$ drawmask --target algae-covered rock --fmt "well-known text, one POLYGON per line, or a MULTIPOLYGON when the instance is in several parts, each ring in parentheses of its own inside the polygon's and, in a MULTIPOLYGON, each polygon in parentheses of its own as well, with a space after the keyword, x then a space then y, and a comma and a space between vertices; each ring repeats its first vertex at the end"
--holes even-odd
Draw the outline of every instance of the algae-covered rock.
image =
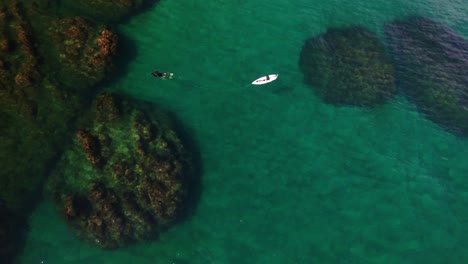
POLYGON ((393 67, 386 59, 383 46, 374 34, 362 27, 356 26, 345 28, 330 28, 325 33, 306 41, 300 55, 300 67, 304 75, 305 82, 313 87, 318 95, 327 103, 342 105, 373 106, 383 103, 395 93, 394 71, 393 67))
MULTIPOLYGON (((105 78, 112 69, 118 41, 116 35, 111 28, 91 19, 85 19, 76 12, 72 16, 64 9, 60 9, 60 0, 2 0, 0 6, 0 167, 0 263, 11 263, 15 254, 21 250, 21 244, 16 242, 22 239, 26 220, 31 210, 39 200, 43 185, 63 147, 74 138, 75 122, 87 109, 87 101, 96 91, 96 84, 105 78)), ((105 137, 94 138, 82 133, 81 144, 87 146, 88 160, 97 168, 104 165, 100 159, 100 153, 109 150, 106 144, 96 145, 96 142, 107 142, 105 137)), ((104 109, 99 119, 111 120, 121 113, 112 108, 112 100, 104 100, 99 109, 104 109)))
POLYGON ((398 82, 404 92, 415 104, 419 111, 423 112, 428 118, 443 127, 459 135, 468 136, 468 43, 466 39, 445 25, 429 18, 421 17, 413 17, 403 20, 395 21, 385 26, 385 33, 394 56, 396 65, 398 82))
POLYGON ((57 169, 50 181, 49 188, 58 207, 65 219, 80 238, 101 248, 118 248, 130 242, 150 238, 175 221, 182 215, 187 202, 190 178, 194 177, 189 153, 167 118, 162 114, 154 111, 150 106, 140 102, 136 102, 110 94, 102 94, 96 98, 92 116, 88 122, 84 122, 76 134, 76 139, 70 148, 64 152, 57 169))
POLYGON ((61 146, 66 140, 66 134, 80 104, 78 97, 61 90, 60 84, 49 78, 42 70, 43 58, 36 48, 36 39, 31 26, 34 22, 29 17, 23 5, 16 3, 8 4, 0 4, 0 38, 6 41, 8 47, 0 50, 0 164, 2 168, 0 172, 0 199, 3 199, 10 209, 24 212, 31 208, 48 172, 61 146))
POLYGON ((96 24, 81 17, 75 17, 71 18, 57 18, 51 19, 48 23, 49 26, 44 37, 48 39, 41 48, 48 54, 48 60, 51 70, 55 72, 58 80, 72 88, 91 87, 104 79, 114 68, 114 59, 116 55, 118 42, 117 34, 104 25, 96 24))

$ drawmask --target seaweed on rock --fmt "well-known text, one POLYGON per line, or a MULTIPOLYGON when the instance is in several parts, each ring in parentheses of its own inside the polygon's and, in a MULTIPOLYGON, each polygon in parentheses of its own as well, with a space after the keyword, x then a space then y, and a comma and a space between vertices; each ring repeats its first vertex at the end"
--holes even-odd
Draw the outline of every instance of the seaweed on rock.
POLYGON ((468 136, 468 41, 447 26, 441 23, 426 17, 412 17, 404 20, 395 21, 386 25, 385 30, 388 44, 392 50, 397 70, 397 80, 399 85, 412 102, 417 106, 418 110, 425 114, 429 119, 457 135, 468 136))
POLYGON ((51 164, 59 151, 65 140, 69 125, 75 114, 74 110, 80 106, 80 100, 74 95, 61 90, 60 84, 49 78, 42 69, 44 59, 36 48, 37 40, 31 26, 34 22, 28 14, 24 5, 15 2, 10 4, 0 4, 0 39, 7 43, 7 47, 0 50, 0 102, 2 107, 0 111, 0 154, 2 169, 0 173, 0 196, 11 210, 18 210, 24 213, 30 209, 38 193, 51 164))
MULTIPOLYGON (((21 248, 18 242, 26 231, 25 224, 28 215, 39 199, 44 182, 64 146, 73 138, 72 131, 79 113, 87 110, 89 97, 96 94, 96 84, 106 78, 113 68, 113 61, 117 51, 117 35, 111 28, 92 19, 84 13, 69 13, 59 7, 60 0, 1 0, 0 5, 0 163, 2 168, 0 175, 0 263, 10 263, 21 248), (11 230, 10 222, 14 224, 11 230)), ((104 158, 111 155, 110 138, 98 133, 91 141, 84 136, 83 141, 89 148, 89 162, 94 162, 97 169, 106 165, 104 158)), ((104 112, 100 118, 110 121, 121 113, 112 102, 104 100, 101 106, 104 112)), ((79 198, 70 204, 86 209, 86 202, 79 198)), ((120 8, 124 1, 102 1, 120 8)), ((128 15, 137 9, 129 9, 125 11, 128 15)))
POLYGON ((180 218, 185 210, 190 186, 190 180, 193 176, 191 157, 166 116, 154 112, 146 106, 112 94, 102 94, 95 99, 91 121, 77 132, 77 138, 71 148, 65 151, 56 171, 50 180, 49 188, 57 205, 67 221, 80 238, 102 248, 117 248, 132 242, 150 238, 180 218))
POLYGON ((49 67, 55 72, 58 79, 62 82, 75 89, 92 87, 96 84, 104 79, 108 74, 114 70, 114 59, 116 54, 118 39, 117 34, 104 25, 96 24, 81 17, 76 17, 70 18, 52 18, 48 21, 49 27, 44 37, 50 40, 46 46, 41 46, 45 53, 49 55, 49 67))
POLYGON ((327 103, 340 105, 373 106, 383 103, 395 93, 394 68, 385 57, 384 47, 373 33, 359 26, 345 28, 330 28, 325 33, 306 41, 300 55, 300 66, 305 78, 305 82, 315 88, 316 93, 327 103))

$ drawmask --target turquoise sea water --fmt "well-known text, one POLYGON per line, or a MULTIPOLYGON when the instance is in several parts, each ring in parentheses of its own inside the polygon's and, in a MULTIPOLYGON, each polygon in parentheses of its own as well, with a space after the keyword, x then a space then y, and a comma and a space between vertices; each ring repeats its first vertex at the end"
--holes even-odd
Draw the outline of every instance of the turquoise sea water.
POLYGON ((298 67, 299 53, 305 40, 333 26, 363 25, 383 37, 383 23, 417 14, 440 19, 461 34, 468 35, 468 3, 462 0, 372 1, 331 1, 279 0, 225 1, 164 0, 152 9, 130 20, 118 29, 135 44, 128 52, 135 55, 122 71, 122 75, 107 89, 119 91, 154 103, 176 115, 197 144, 202 164, 202 194, 194 215, 161 235, 158 240, 115 251, 104 251, 93 248, 77 240, 47 200, 40 204, 29 220, 29 231, 19 263, 149 263, 444 263, 468 263, 468 139, 458 138, 424 118, 404 98, 399 97, 380 107, 367 109, 326 105, 302 81, 303 77, 298 67), (280 73, 279 79, 269 85, 256 87, 249 85, 255 78, 270 73, 280 73), (150 74, 155 69, 174 72, 174 80, 154 79, 150 74))

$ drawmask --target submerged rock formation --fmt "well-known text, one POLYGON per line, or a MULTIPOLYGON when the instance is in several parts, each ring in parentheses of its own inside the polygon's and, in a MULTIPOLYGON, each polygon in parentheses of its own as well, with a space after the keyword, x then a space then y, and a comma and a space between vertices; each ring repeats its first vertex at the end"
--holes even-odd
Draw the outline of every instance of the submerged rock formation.
POLYGON ((21 209, 31 207, 26 205, 34 199, 30 197, 36 195, 53 161, 58 154, 76 117, 76 112, 86 108, 82 101, 95 91, 89 90, 104 78, 112 64, 112 59, 116 54, 116 35, 104 27, 94 27, 88 24, 82 19, 51 18, 38 10, 31 4, 18 1, 0 4, 0 102, 2 106, 0 110, 0 155, 3 169, 0 175, 0 195, 10 207, 21 209), (39 27, 46 22, 57 21, 49 24, 49 31, 39 27), (82 21, 78 26, 68 21, 82 21), (65 25, 59 31, 54 25, 65 25), (88 88, 87 94, 77 88, 88 88), (54 38, 54 33, 63 36, 54 38))
POLYGON ((45 51, 49 55, 48 59, 52 63, 50 68, 57 73, 58 78, 64 83, 75 88, 84 85, 81 83, 86 83, 91 86, 100 81, 113 69, 113 58, 116 56, 118 39, 117 35, 105 26, 92 23, 81 17, 75 17, 73 18, 59 18, 50 21, 47 36, 51 41, 48 45, 43 47, 45 51))
POLYGON ((79 237, 90 243, 102 248, 118 248, 130 242, 150 238, 179 218, 185 210, 193 171, 189 154, 179 137, 164 115, 156 112, 146 104, 134 102, 111 94, 103 94, 95 99, 92 120, 77 131, 76 139, 70 148, 64 152, 54 177, 50 181, 50 190, 65 219, 76 232, 79 237))
POLYGON ((444 24, 425 17, 413 17, 408 19, 391 22, 384 27, 389 46, 392 50, 395 60, 398 82, 404 92, 417 107, 422 112, 431 120, 443 127, 459 135, 468 136, 468 41, 444 24))
POLYGON ((61 89, 61 84, 42 70, 44 58, 36 47, 36 37, 31 26, 34 22, 28 15, 26 8, 19 3, 9 5, 0 5, 0 38, 4 44, 0 52, 0 124, 0 153, 2 169, 0 173, 0 199, 3 199, 10 209, 22 211, 31 207, 30 203, 34 200, 34 196, 40 191, 40 187, 49 168, 65 139, 68 128, 81 104, 80 99, 75 95, 61 89))
POLYGON ((300 55, 300 67, 304 75, 305 82, 313 87, 318 96, 328 103, 340 105, 373 106, 383 103, 395 93, 394 68, 387 60, 384 53, 384 47, 374 34, 362 27, 357 26, 347 28, 330 28, 325 33, 306 41, 300 55))
MULTIPOLYGON (((77 118, 88 109, 87 100, 96 93, 96 84, 106 78, 113 68, 113 59, 116 55, 118 40, 116 33, 110 27, 89 18, 85 19, 78 11, 68 18, 71 13, 64 9, 58 8, 59 0, 34 0, 30 1, 12 0, 2 0, 0 4, 0 163, 0 201, 5 210, 0 208, 0 262, 9 263, 13 258, 14 252, 20 251, 17 243, 23 236, 20 232, 25 232, 26 228, 22 225, 37 201, 46 178, 65 144, 73 137, 70 132, 74 127, 77 118), (4 237, 12 221, 19 226, 12 231, 17 233, 4 237), (14 244, 15 250, 10 250, 14 244)), ((122 6, 123 1, 103 1, 110 5, 122 6)))

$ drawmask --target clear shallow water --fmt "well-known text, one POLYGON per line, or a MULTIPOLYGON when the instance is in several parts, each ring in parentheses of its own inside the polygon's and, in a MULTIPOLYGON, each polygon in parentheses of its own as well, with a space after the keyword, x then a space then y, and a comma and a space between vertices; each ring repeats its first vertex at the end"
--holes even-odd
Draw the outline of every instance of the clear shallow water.
POLYGON ((136 54, 119 80, 109 88, 152 102, 176 114, 190 132, 199 147, 203 164, 202 195, 195 215, 183 223, 170 229, 156 241, 116 251, 103 251, 92 248, 75 239, 47 201, 41 204, 30 218, 30 231, 19 263, 227 263, 468 263, 468 230, 468 140, 455 137, 424 118, 406 101, 399 97, 385 105, 372 109, 325 106, 302 81, 302 75, 298 68, 299 53, 305 39, 324 32, 327 27, 361 24, 383 37, 381 30, 385 22, 415 14, 439 18, 459 32, 468 35, 468 4, 461 1, 351 1, 283 1, 183 1, 163 1, 153 9, 133 19, 119 29, 136 44, 136 54), (268 86, 253 87, 248 83, 267 73, 280 73, 279 79, 268 86), (175 72, 175 80, 154 79, 149 73, 156 69, 175 72))

